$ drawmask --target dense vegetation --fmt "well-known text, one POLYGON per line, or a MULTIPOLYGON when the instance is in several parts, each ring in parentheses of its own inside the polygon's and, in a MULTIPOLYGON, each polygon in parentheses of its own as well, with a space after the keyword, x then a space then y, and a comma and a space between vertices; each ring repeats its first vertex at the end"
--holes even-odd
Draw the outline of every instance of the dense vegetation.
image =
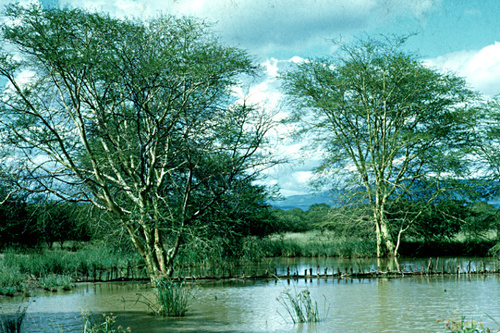
MULTIPOLYGON (((367 38, 351 45, 341 44, 336 57, 306 61, 282 76, 285 90, 295 110, 288 121, 296 125, 298 135, 312 135, 313 145, 325 151, 323 163, 316 171, 318 185, 326 185, 344 195, 338 205, 316 204, 306 211, 273 209, 268 203, 272 193, 259 182, 262 170, 278 163, 266 145, 268 131, 275 125, 272 112, 236 99, 232 88, 243 85, 242 78, 252 78, 260 71, 246 51, 223 45, 203 22, 166 16, 146 21, 120 20, 78 9, 44 9, 36 3, 25 7, 14 3, 7 7, 0 37, 5 45, 0 57, 0 75, 9 82, 0 103, 0 123, 4 168, 1 172, 0 249, 49 250, 55 246, 76 251, 106 243, 110 255, 132 256, 138 254, 152 281, 191 266, 222 263, 230 259, 254 260, 268 256, 365 256, 406 255, 497 254, 499 226, 496 208, 486 203, 498 193, 495 149, 497 100, 483 102, 482 97, 469 89, 463 79, 425 67, 414 55, 402 49, 407 37, 367 38), (33 73, 29 80, 19 80, 25 72, 33 73), (488 120, 484 126, 476 126, 479 118, 488 120)), ((75 278, 84 273, 72 268, 75 278)))

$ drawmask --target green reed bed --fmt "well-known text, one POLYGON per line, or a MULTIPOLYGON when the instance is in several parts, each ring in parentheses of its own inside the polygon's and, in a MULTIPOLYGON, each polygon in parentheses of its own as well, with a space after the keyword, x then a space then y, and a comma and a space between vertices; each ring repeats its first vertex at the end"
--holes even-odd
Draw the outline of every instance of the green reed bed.
POLYGON ((39 286, 45 290, 54 292, 60 289, 66 291, 71 290, 74 286, 74 280, 72 277, 65 275, 50 275, 41 278, 37 281, 39 282, 39 286))
POLYGON ((25 275, 21 274, 19 271, 14 268, 10 267, 6 267, 0 262, 0 295, 13 296, 17 293, 27 293, 28 288, 26 282, 25 284, 26 279, 25 275))
POLYGON ((93 246, 88 246, 76 252, 60 250, 41 250, 21 253, 11 250, 6 251, 0 261, 0 294, 7 295, 13 295, 20 292, 27 293, 29 288, 42 288, 48 290, 66 290, 71 289, 75 281, 106 281, 120 279, 138 279, 147 277, 142 260, 136 253, 129 254, 117 253, 103 247, 93 246))
POLYGON ((263 257, 318 257, 322 256, 333 257, 371 257, 375 255, 376 245, 374 241, 360 238, 339 237, 335 237, 331 234, 323 234, 318 231, 309 233, 277 235, 261 239, 254 239, 252 242, 252 248, 249 252, 258 254, 261 258, 253 258, 260 259, 263 257))

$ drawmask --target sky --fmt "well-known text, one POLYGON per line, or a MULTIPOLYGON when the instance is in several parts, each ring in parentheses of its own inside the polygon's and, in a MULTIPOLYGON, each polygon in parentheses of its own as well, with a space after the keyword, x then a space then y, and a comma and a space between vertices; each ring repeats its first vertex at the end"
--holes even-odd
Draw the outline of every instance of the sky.
MULTIPOLYGON (((92 11, 107 12, 114 16, 146 18, 164 14, 191 16, 213 23, 213 31, 219 35, 223 43, 246 49, 259 64, 263 65, 264 73, 248 91, 251 101, 263 105, 270 110, 277 110, 282 116, 287 113, 279 87, 278 74, 294 65, 297 60, 331 55, 335 50, 332 40, 341 39, 346 42, 364 35, 394 34, 399 35, 416 33, 405 45, 408 50, 416 53, 422 61, 438 70, 452 71, 465 78, 472 88, 490 97, 500 94, 500 0, 495 0, 40 0, 43 5, 49 7, 80 7, 92 11)), ((301 143, 290 140, 287 127, 276 127, 274 135, 281 137, 277 150, 291 162, 267 171, 266 184, 277 184, 284 196, 309 193, 308 180, 321 157, 319 153, 311 152, 305 155, 300 153, 301 143)), ((11 1, 0 0, 1 7, 11 1)))

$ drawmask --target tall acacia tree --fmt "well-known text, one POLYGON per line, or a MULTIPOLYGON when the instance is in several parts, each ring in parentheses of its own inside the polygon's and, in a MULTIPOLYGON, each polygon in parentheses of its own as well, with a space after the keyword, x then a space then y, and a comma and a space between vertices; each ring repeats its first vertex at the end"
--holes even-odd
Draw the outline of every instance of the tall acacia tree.
POLYGON ((264 111, 235 102, 230 92, 242 77, 255 74, 257 69, 244 51, 222 45, 212 34, 206 24, 187 18, 161 17, 147 21, 118 20, 108 16, 76 9, 44 9, 37 5, 27 6, 9 5, 5 13, 7 19, 2 28, 3 53, 0 58, 0 75, 9 81, 1 99, 0 119, 3 144, 11 147, 9 164, 22 178, 18 184, 32 191, 45 191, 66 200, 91 202, 96 206, 112 212, 144 260, 152 278, 172 274, 175 256, 190 225, 237 183, 243 182, 271 161, 262 158, 259 150, 272 123, 264 111))
MULTIPOLYGON (((407 37, 383 37, 379 39, 365 38, 351 44, 340 44, 336 57, 301 62, 296 69, 283 75, 285 89, 293 102, 293 114, 289 121, 299 123, 299 134, 308 133, 316 146, 324 151, 323 163, 316 171, 324 179, 329 175, 349 186, 363 202, 368 202, 372 208, 372 218, 377 241, 377 256, 396 254, 397 250, 386 214, 386 206, 389 199, 408 198, 419 193, 431 193, 427 203, 444 191, 444 179, 457 176, 463 177, 466 170, 462 162, 466 155, 466 151, 475 119, 475 112, 468 104, 477 97, 467 87, 463 79, 428 68, 416 57, 402 50, 407 37)), ((408 224, 399 224, 399 235, 407 228, 408 224)))

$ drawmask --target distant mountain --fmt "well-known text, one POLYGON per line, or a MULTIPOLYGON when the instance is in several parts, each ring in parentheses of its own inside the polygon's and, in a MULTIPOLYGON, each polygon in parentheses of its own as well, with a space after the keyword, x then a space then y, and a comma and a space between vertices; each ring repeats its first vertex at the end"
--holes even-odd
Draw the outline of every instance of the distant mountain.
POLYGON ((324 203, 332 205, 334 201, 333 194, 327 190, 323 192, 313 193, 310 194, 289 196, 282 200, 271 201, 270 204, 274 207, 280 209, 287 210, 295 208, 299 208, 305 211, 309 209, 311 205, 315 204, 324 203))

